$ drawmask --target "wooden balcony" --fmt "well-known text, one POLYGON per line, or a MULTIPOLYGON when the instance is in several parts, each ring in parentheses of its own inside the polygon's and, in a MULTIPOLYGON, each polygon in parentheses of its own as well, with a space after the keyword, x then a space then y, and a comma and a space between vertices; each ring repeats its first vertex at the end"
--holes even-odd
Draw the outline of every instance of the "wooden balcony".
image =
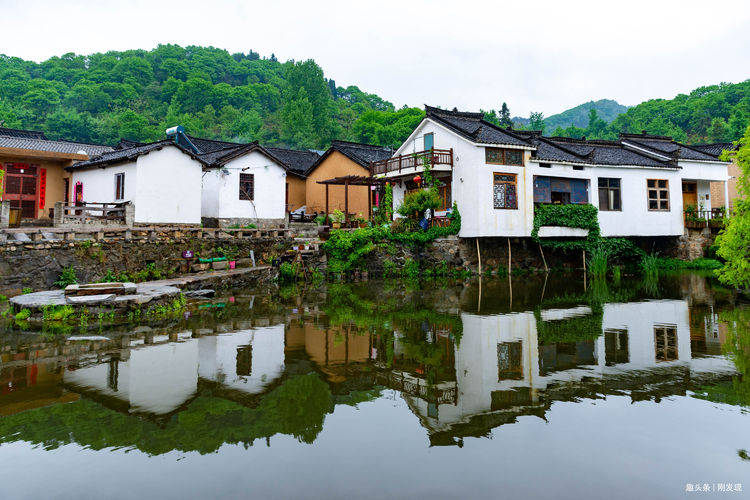
POLYGON ((434 149, 408 154, 396 156, 388 159, 370 163, 370 171, 372 176, 393 173, 412 173, 423 168, 425 161, 429 162, 432 167, 439 165, 446 165, 453 169, 453 149, 434 149))

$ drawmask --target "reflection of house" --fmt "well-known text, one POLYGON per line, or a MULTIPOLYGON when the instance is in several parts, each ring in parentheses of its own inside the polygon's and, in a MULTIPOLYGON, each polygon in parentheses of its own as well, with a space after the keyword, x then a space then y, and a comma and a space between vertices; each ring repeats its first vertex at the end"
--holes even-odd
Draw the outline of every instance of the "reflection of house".
MULTIPOLYGON (((694 358, 691 352, 691 339, 687 301, 681 300, 659 300, 643 302, 604 304, 600 314, 601 324, 588 336, 574 330, 584 323, 566 322, 576 318, 589 319, 598 317, 587 307, 542 310, 540 314, 530 312, 490 315, 462 313, 463 333, 460 344, 456 349, 455 371, 457 376, 458 396, 455 404, 442 404, 430 412, 426 404, 410 403, 424 424, 433 434, 468 425, 474 417, 499 425, 516 414, 538 414, 538 410, 549 404, 549 398, 569 385, 574 388, 595 380, 605 381, 624 380, 613 384, 622 389, 636 390, 640 388, 639 378, 647 377, 655 370, 685 370, 689 373, 734 372, 731 362, 722 357, 694 358), (538 337, 541 330, 557 341, 538 337)), ((603 382, 595 382, 594 394, 605 389, 603 382)))
POLYGON ((11 129, 0 127, 0 166, 4 170, 3 195, 2 199, 11 201, 11 208, 19 208, 23 219, 41 219, 51 217, 50 213, 56 202, 69 200, 70 175, 63 169, 76 161, 84 160, 113 149, 107 146, 60 140, 50 140, 41 132, 11 129))
POLYGON ((191 332, 180 333, 176 342, 165 336, 152 337, 148 344, 134 343, 119 358, 115 356, 107 362, 66 371, 63 380, 67 387, 131 412, 164 415, 179 409, 196 395, 200 383, 207 383, 228 393, 254 395, 260 394, 283 374, 284 366, 284 324, 243 330, 227 334, 191 338, 191 332))

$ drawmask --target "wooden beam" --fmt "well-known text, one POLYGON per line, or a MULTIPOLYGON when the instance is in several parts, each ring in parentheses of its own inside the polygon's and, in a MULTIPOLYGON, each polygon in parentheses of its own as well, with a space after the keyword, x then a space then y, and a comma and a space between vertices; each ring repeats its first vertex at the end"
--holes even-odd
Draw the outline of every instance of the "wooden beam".
POLYGON ((345 187, 345 223, 349 224, 348 223, 349 221, 348 202, 348 192, 349 182, 350 181, 346 180, 344 185, 345 187))
POLYGON ((325 208, 325 225, 328 225, 329 203, 329 186, 327 183, 325 186, 326 201, 325 208))

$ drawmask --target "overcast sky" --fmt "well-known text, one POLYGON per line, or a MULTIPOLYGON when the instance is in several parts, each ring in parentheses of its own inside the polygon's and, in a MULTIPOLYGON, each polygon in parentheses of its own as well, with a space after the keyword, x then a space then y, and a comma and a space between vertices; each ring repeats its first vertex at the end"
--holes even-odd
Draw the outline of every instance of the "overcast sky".
POLYGON ((629 106, 654 97, 670 98, 699 86, 725 81, 738 82, 750 78, 750 6, 747 1, 668 1, 658 0, 621 2, 591 1, 413 1, 255 1, 195 0, 154 1, 0 0, 0 53, 38 61, 68 52, 87 53, 136 48, 150 49, 161 43, 212 45, 232 52, 253 50, 267 57, 273 52, 279 60, 314 58, 338 85, 354 84, 399 106, 428 104, 467 110, 496 109, 506 100, 513 115, 527 116, 530 111, 543 111, 547 116, 592 99, 611 98, 629 106))

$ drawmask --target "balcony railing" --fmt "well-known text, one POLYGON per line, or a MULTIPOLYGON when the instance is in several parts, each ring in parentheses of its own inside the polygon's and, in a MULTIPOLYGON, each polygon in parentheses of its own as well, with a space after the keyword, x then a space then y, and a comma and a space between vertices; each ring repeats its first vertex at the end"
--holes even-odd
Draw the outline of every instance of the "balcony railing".
POLYGON ((692 228, 717 227, 718 228, 723 227, 724 223, 725 211, 723 208, 716 208, 709 210, 700 210, 688 208, 684 213, 685 227, 692 228))
POLYGON ((426 160, 434 167, 437 165, 449 165, 452 169, 453 165, 453 150, 452 149, 434 149, 408 154, 396 156, 389 159, 373 162, 370 165, 370 171, 372 175, 377 175, 386 174, 390 172, 400 172, 411 169, 422 168, 426 160))

